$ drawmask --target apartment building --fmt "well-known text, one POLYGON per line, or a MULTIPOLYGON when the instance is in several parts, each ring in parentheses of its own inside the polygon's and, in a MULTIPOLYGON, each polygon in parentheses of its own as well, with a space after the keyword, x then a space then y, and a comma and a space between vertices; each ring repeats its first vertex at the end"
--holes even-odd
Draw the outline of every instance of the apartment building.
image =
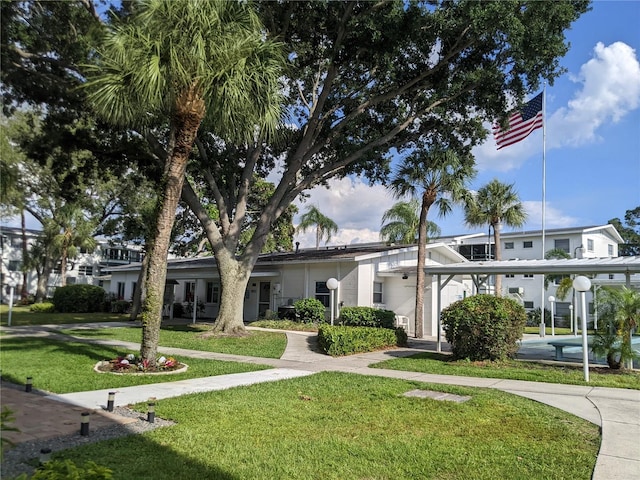
MULTIPOLYGON (((142 246, 131 244, 115 244, 105 239, 98 239, 98 247, 91 253, 81 250, 77 258, 69 259, 65 274, 67 284, 92 284, 102 286, 103 278, 109 275, 111 268, 141 261, 143 257, 142 246)), ((9 286, 14 286, 16 292, 21 292, 23 281, 23 245, 26 241, 27 250, 31 249, 41 234, 41 231, 29 229, 23 232, 21 228, 5 227, 0 227, 1 266, 0 275, 0 282, 2 286, 3 300, 9 286)), ((55 287, 61 285, 63 273, 58 263, 49 277, 48 282, 48 293, 52 294, 55 287)), ((34 269, 27 272, 26 278, 27 292, 35 295, 37 284, 37 273, 34 269)))

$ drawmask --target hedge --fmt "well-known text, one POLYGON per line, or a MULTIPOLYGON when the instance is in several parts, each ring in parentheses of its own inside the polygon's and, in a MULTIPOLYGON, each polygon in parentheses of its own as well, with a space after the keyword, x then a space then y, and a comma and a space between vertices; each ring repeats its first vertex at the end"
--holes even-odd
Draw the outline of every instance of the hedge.
POLYGON ((105 300, 105 292, 103 288, 96 286, 84 284, 74 284, 56 288, 52 300, 57 312, 66 313, 89 313, 102 311, 105 300))
POLYGON ((358 353, 369 352, 396 346, 406 346, 407 336, 405 332, 402 328, 392 329, 369 327, 355 327, 323 325, 318 329, 318 340, 321 351, 332 356, 340 356, 358 353))
POLYGON ((296 301, 294 305, 296 317, 300 322, 307 323, 320 323, 325 321, 325 308, 321 301, 314 298, 307 298, 296 301))
POLYGON ((337 322, 339 325, 352 326, 381 327, 391 329, 395 328, 395 314, 393 311, 380 309, 371 307, 359 306, 353 307, 343 307, 340 311, 340 315, 337 322))

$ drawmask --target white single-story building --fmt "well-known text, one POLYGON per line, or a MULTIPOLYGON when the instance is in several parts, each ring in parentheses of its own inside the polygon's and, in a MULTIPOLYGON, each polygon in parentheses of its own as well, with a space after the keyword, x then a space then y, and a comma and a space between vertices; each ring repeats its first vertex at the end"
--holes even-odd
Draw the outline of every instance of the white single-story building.
MULTIPOLYGON (((266 315, 268 311, 276 312, 302 298, 317 298, 327 307, 327 318, 330 317, 330 291, 327 287, 327 279, 334 278, 339 282, 334 294, 335 317, 339 316, 339 309, 345 306, 368 306, 392 310, 401 318, 409 319, 409 336, 414 334, 414 318, 417 257, 418 246, 364 244, 314 249, 303 249, 293 252, 266 254, 259 257, 245 291, 244 312, 245 321, 252 321, 266 315)), ((220 295, 220 281, 213 256, 188 259, 168 259, 165 295, 166 314, 174 302, 190 305, 195 301, 201 308, 195 312, 194 318, 215 318, 218 312, 220 295)), ((123 299, 131 299, 139 273, 139 263, 112 268, 109 290, 123 299)), ((438 292, 436 276, 427 275, 425 280, 424 329, 425 336, 435 336, 437 332, 437 310, 438 292)), ((452 248, 442 243, 427 244, 427 265, 444 265, 469 261, 452 248)), ((443 308, 471 293, 471 280, 453 276, 442 290, 441 304, 443 308)))

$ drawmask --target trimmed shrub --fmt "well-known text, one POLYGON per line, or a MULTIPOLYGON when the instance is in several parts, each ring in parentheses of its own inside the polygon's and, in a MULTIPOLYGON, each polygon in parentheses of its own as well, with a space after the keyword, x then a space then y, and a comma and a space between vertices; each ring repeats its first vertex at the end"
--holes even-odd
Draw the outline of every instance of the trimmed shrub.
POLYGON ((506 359, 514 357, 518 348, 517 341, 522 337, 527 317, 524 308, 514 300, 485 294, 468 297, 452 304, 442 311, 442 322, 446 338, 452 348, 453 356, 457 359, 463 359, 467 358, 473 361, 506 359))
POLYGON ((318 329, 318 340, 321 351, 332 356, 340 356, 373 351, 396 346, 401 344, 403 338, 406 345, 406 334, 403 329, 399 328, 395 330, 372 327, 354 327, 323 325, 318 329))
POLYGON ((355 326, 378 327, 387 328, 391 329, 395 328, 395 314, 393 311, 380 309, 371 307, 358 306, 354 307, 345 307, 340 310, 340 315, 338 319, 338 324, 348 326, 355 326))
POLYGON ((55 307, 53 303, 48 302, 45 302, 41 303, 37 303, 33 304, 29 307, 31 312, 46 313, 52 313, 55 311, 55 307))
POLYGON ((296 301, 294 304, 296 315, 300 322, 307 323, 320 323, 325 321, 325 307, 319 300, 312 298, 307 298, 296 301))
POLYGON ((113 480, 112 470, 106 467, 91 461, 87 461, 81 466, 76 465, 73 461, 68 459, 60 460, 56 459, 47 462, 38 467, 32 476, 28 478, 27 474, 23 474, 15 480, 46 480, 69 479, 100 480, 113 480))
POLYGON ((128 301, 124 300, 119 300, 112 303, 111 304, 111 313, 124 314, 129 312, 131 305, 132 304, 128 301))
POLYGON ((53 303, 57 312, 66 313, 87 313, 98 312, 102 310, 105 297, 105 292, 103 288, 96 286, 84 284, 75 284, 62 287, 58 287, 55 291, 53 297, 53 303))

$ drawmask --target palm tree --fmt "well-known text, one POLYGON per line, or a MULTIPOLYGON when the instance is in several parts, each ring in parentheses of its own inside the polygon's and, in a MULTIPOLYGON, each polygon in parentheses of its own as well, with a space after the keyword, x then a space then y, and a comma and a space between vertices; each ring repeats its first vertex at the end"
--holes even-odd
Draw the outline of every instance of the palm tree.
MULTIPOLYGON (((420 210, 421 206, 418 199, 414 198, 408 201, 401 201, 395 204, 388 210, 384 212, 381 220, 382 226, 380 232, 380 236, 383 241, 387 243, 408 244, 413 244, 417 242, 419 227, 420 210)), ((427 223, 427 234, 428 238, 433 238, 440 235, 440 230, 436 223, 429 221, 427 223)))
POLYGON ((109 122, 127 127, 143 127, 162 118, 168 119, 167 153, 152 245, 148 246, 149 263, 145 283, 142 319, 143 325, 141 356, 155 366, 166 274, 166 261, 176 209, 182 190, 188 159, 199 128, 205 122, 211 125, 215 134, 224 139, 253 145, 257 141, 256 132, 268 135, 275 133, 280 117, 281 90, 278 83, 283 58, 279 44, 265 41, 263 28, 256 13, 247 2, 141 0, 137 3, 132 15, 124 21, 115 21, 106 34, 95 65, 88 68, 88 97, 97 112, 109 122))
POLYGON ((300 223, 297 227, 298 231, 305 232, 310 228, 316 226, 316 249, 319 249, 320 241, 325 240, 325 244, 331 240, 333 234, 338 233, 338 225, 331 219, 322 214, 316 206, 310 206, 305 214, 302 215, 300 219, 300 223))
MULTIPOLYGON (((520 227, 525 223, 527 216, 519 197, 513 188, 513 184, 504 184, 495 179, 480 188, 475 195, 471 196, 465 207, 465 222, 472 227, 490 225, 494 232, 495 260, 501 260, 501 249, 500 236, 502 224, 512 227, 520 227)), ((496 274, 495 289, 496 297, 501 295, 502 276, 496 274)))
POLYGON ((98 246, 94 236, 94 225, 85 218, 82 211, 77 207, 71 204, 66 204, 58 213, 55 220, 60 227, 60 232, 52 238, 52 243, 55 250, 59 255, 61 272, 61 286, 66 286, 66 275, 68 260, 76 258, 80 248, 92 252, 98 246))
MULTIPOLYGON (((546 275, 544 281, 544 287, 546 292, 551 282, 557 283, 557 287, 555 295, 558 300, 564 300, 573 286, 571 276, 561 275, 563 276, 546 275)), ((545 259, 571 259, 571 255, 562 249, 555 248, 548 251, 545 255, 545 259)))
POLYGON ((604 288, 598 298, 598 308, 599 316, 603 321, 594 339, 592 349, 597 355, 606 355, 609 368, 618 369, 627 361, 630 365, 634 358, 638 358, 638 354, 633 349, 631 341, 633 332, 640 322, 640 292, 626 287, 621 288, 604 288))
POLYGON ((425 277, 424 268, 426 257, 427 227, 428 223, 427 216, 431 206, 436 205, 440 216, 445 216, 451 211, 453 203, 461 201, 466 195, 466 184, 475 174, 473 157, 469 155, 458 155, 453 150, 437 149, 425 152, 421 151, 415 153, 407 159, 394 176, 391 183, 391 188, 398 199, 407 195, 420 199, 420 209, 418 225, 418 249, 415 312, 415 336, 420 339, 424 333, 423 316, 425 277))

